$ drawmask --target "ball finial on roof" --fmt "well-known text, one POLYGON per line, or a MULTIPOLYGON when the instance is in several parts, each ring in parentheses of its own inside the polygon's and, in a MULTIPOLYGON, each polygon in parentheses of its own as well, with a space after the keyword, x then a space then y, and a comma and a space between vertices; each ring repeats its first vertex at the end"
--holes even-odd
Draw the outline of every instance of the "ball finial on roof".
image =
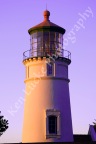
POLYGON ((49 20, 50 12, 47 10, 45 10, 43 14, 44 16, 44 21, 48 21, 49 20))

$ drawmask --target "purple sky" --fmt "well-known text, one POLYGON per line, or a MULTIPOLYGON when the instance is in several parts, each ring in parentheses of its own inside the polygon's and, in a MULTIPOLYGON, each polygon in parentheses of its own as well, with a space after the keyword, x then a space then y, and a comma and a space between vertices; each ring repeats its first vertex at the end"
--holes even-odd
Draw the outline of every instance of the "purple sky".
POLYGON ((24 92, 25 84, 24 86, 25 71, 24 67, 22 63, 23 56, 23 52, 30 49, 30 38, 27 32, 29 28, 43 21, 43 17, 42 13, 46 8, 46 2, 48 10, 51 12, 50 20, 55 23, 65 28, 66 32, 64 36, 65 39, 64 48, 70 51, 72 55, 72 62, 70 66, 69 65, 70 91, 71 109, 72 113, 73 131, 75 133, 82 133, 87 134, 89 125, 96 119, 96 43, 96 1, 94 0, 77 0, 39 0, 35 1, 31 0, 0 0, 0 96, 1 94, 0 101, 0 108, 1 114, 5 116, 9 121, 9 128, 0 138, 0 143, 7 142, 21 142, 22 129, 23 115, 23 110, 24 106, 23 101, 19 101, 21 96, 24 100, 24 92))

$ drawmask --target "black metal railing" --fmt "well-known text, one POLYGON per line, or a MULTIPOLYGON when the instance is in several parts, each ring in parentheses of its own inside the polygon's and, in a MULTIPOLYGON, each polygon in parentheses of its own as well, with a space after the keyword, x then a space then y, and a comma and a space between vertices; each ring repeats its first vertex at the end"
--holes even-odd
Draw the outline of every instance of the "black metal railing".
POLYGON ((71 60, 71 53, 69 51, 62 49, 58 50, 60 49, 50 50, 51 49, 40 50, 36 49, 36 50, 31 49, 26 51, 23 53, 23 60, 30 59, 28 58, 41 57, 48 57, 52 56, 51 57, 53 56, 57 57, 61 57, 71 60))

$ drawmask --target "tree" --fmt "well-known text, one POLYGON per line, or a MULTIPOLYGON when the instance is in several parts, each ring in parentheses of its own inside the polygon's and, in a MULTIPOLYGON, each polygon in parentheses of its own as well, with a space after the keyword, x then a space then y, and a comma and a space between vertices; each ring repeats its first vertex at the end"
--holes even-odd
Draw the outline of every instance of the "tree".
MULTIPOLYGON (((0 116, 0 137, 8 128, 8 123, 9 125, 8 120, 4 119, 4 116, 0 116)), ((0 113, 1 113, 1 112, 0 111, 0 113)))

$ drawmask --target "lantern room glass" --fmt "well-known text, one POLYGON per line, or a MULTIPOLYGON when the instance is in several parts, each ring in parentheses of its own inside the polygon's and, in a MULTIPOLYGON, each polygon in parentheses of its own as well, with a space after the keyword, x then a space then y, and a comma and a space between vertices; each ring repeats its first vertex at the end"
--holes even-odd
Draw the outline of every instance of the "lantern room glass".
POLYGON ((40 32, 36 32, 30 35, 30 44, 31 56, 34 57, 42 56, 46 56, 58 53, 59 56, 63 56, 63 34, 59 33, 60 32, 46 31, 38 31, 40 32))

